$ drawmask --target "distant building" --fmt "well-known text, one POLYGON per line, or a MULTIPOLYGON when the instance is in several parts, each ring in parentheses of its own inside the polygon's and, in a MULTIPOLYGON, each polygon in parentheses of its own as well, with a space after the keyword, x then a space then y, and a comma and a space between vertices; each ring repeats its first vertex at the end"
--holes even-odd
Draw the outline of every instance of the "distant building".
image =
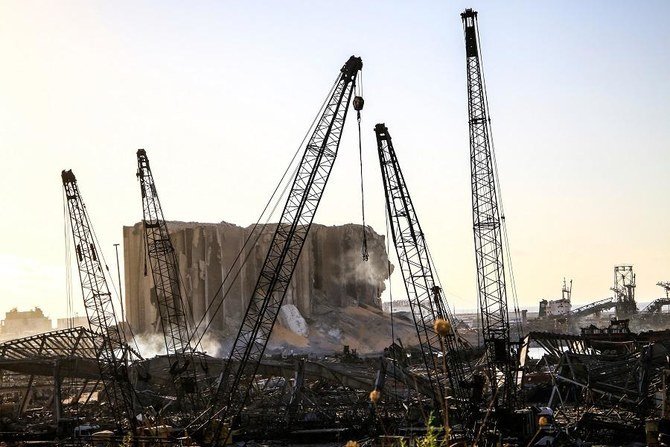
POLYGON ((89 328, 89 324, 88 320, 86 316, 74 316, 76 317, 64 318, 57 318, 57 324, 56 329, 60 330, 65 329, 78 327, 82 327, 89 328))
POLYGON ((50 319, 45 316, 43 312, 38 306, 29 311, 19 311, 15 308, 5 314, 5 318, 1 323, 1 335, 3 339, 14 339, 50 331, 52 330, 52 323, 50 319))

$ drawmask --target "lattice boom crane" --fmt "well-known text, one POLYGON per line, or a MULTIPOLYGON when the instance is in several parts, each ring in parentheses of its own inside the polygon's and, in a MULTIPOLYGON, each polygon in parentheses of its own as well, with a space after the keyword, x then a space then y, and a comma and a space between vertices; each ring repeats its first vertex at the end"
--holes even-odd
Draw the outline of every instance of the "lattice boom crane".
POLYGON ((453 396, 464 402, 469 396, 463 386, 466 378, 464 361, 459 354, 459 338, 455 328, 454 319, 434 279, 432 265, 424 236, 392 143, 391 137, 385 124, 376 124, 375 129, 379 159, 386 199, 387 211, 392 231, 392 235, 419 341, 423 360, 436 403, 435 411, 440 412, 444 407, 447 397, 443 384, 446 374, 453 396), (444 338, 436 331, 435 322, 439 319, 446 321, 444 338), (446 366, 437 356, 444 351, 446 358, 446 366))
POLYGON ((191 344, 186 304, 183 298, 180 275, 176 253, 171 240, 158 195, 156 186, 145 149, 138 149, 137 154, 138 168, 137 175, 140 185, 143 209, 143 225, 145 233, 146 251, 150 262, 161 324, 172 377, 178 396, 187 395, 192 405, 200 405, 201 401, 193 356, 194 350, 191 344))
POLYGON ((62 179, 69 215, 84 304, 91 330, 100 335, 104 345, 100 356, 97 360, 106 393, 117 422, 128 421, 133 432, 137 429, 134 402, 135 392, 128 375, 128 359, 129 351, 120 330, 114 309, 114 305, 100 257, 100 251, 93 232, 87 211, 79 191, 75 176, 71 170, 63 170, 62 179))
POLYGON ((227 434, 221 435, 224 422, 239 415, 244 407, 257 370, 307 236, 336 157, 344 124, 352 98, 356 109, 362 108, 362 97, 353 98, 358 74, 362 67, 361 58, 353 56, 342 67, 303 154, 257 282, 227 362, 221 375, 218 388, 213 395, 211 408, 198 419, 196 434, 201 436, 211 421, 219 421, 208 444, 217 445, 227 434))
POLYGON ((461 15, 465 34, 470 153, 473 226, 479 302, 482 324, 483 338, 488 360, 488 375, 498 403, 503 407, 511 408, 515 397, 515 353, 510 341, 510 331, 504 262, 503 239, 499 206, 499 192, 496 187, 496 176, 490 136, 490 123, 487 100, 480 58, 477 12, 467 8, 461 15), (500 382, 502 380, 502 390, 496 392, 500 382), (502 372, 502 378, 498 379, 498 371, 502 372))

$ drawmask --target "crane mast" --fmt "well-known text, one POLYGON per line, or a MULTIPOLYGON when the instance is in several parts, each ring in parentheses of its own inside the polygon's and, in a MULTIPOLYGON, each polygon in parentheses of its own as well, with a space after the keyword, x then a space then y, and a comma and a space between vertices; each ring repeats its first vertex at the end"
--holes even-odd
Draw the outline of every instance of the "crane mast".
POLYGON ((134 390, 128 375, 128 350, 121 333, 114 309, 113 302, 99 254, 99 248, 96 242, 85 205, 80 194, 75 176, 71 170, 63 170, 62 179, 69 215, 82 293, 87 317, 92 331, 99 335, 104 345, 97 360, 105 390, 117 423, 127 419, 132 431, 136 431, 136 424, 134 404, 134 390))
POLYGON ((218 388, 213 395, 210 410, 203 415, 205 422, 201 422, 197 431, 201 433, 210 420, 216 419, 218 424, 210 444, 218 445, 224 421, 239 415, 246 401, 262 356, 283 301, 336 157, 344 124, 355 87, 358 73, 362 68, 361 58, 353 56, 342 67, 321 115, 307 144, 264 262, 227 362, 220 378, 218 388))
POLYGON ((484 344, 488 361, 488 373, 496 403, 508 408, 512 403, 515 394, 514 371, 514 354, 510 340, 510 330, 505 277, 503 244, 499 203, 499 192, 496 187, 495 169, 490 136, 490 119, 480 57, 477 12, 467 8, 461 15, 465 34, 468 103, 473 226, 478 290, 484 344), (498 370, 502 372, 501 384, 499 383, 498 370), (502 385, 501 392, 497 390, 502 385))
POLYGON ((419 341, 423 360, 436 403, 436 410, 441 411, 445 404, 446 394, 442 381, 447 374, 452 395, 462 401, 467 400, 467 393, 464 389, 465 375, 464 365, 459 353, 458 338, 453 317, 447 306, 435 281, 424 234, 422 230, 392 143, 391 137, 385 124, 376 124, 375 129, 379 159, 386 199, 387 211, 392 231, 392 235, 419 341), (434 324, 439 318, 448 321, 447 334, 443 338, 435 331, 434 324), (446 357, 446 371, 437 356, 441 351, 446 357))
POLYGON ((143 222, 147 252, 151 267, 162 330, 171 372, 176 390, 180 397, 184 392, 189 395, 192 402, 199 400, 198 388, 193 354, 194 350, 190 342, 190 335, 187 314, 181 291, 181 282, 176 252, 172 243, 157 192, 156 186, 145 149, 138 149, 137 154, 138 168, 137 175, 140 185, 143 209, 143 222))
POLYGON ((139 149, 137 153, 138 169, 137 176, 140 182, 143 210, 143 224, 145 231, 148 257, 151 265, 159 312, 168 355, 192 351, 190 346, 188 326, 181 293, 181 285, 175 249, 171 241, 165 220, 147 155, 145 149, 139 149))

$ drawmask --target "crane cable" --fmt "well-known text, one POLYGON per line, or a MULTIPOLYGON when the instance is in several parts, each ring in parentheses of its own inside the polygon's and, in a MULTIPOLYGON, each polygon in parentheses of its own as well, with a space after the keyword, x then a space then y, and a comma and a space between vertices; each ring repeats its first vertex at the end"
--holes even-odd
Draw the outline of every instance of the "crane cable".
POLYGON ((295 178, 300 166, 299 164, 291 169, 301 150, 315 127, 317 122, 339 82, 341 75, 338 75, 308 129, 285 170, 257 220, 252 226, 249 236, 245 240, 242 247, 232 262, 231 266, 197 324, 193 328, 188 342, 195 341, 194 350, 201 344, 210 327, 214 321, 214 316, 218 313, 232 290, 232 285, 236 282, 253 251, 264 232, 269 221, 291 185, 290 179, 295 178), (273 205, 273 201, 289 173, 291 174, 273 205), (229 286, 224 292, 224 285, 230 280, 229 286), (210 313, 213 317, 206 322, 207 318, 210 313), (267 210, 271 208, 270 213, 266 215, 267 210), (264 218, 265 222, 261 224, 264 218))
MULTIPOLYGON (((384 212, 385 218, 385 233, 387 261, 387 266, 389 298, 391 341, 389 348, 390 349, 393 362, 395 368, 399 366, 399 360, 397 356, 397 350, 394 346, 395 342, 395 331, 394 308, 393 304, 394 300, 392 286, 392 265, 389 258, 390 248, 390 242, 392 238, 390 226, 389 216, 387 212, 384 212)), ((398 396, 398 381, 394 379, 394 394, 397 404, 398 396)))
MULTIPOLYGON (((477 26, 477 39, 480 55, 481 74, 484 98, 487 115, 487 121, 485 124, 488 128, 489 138, 491 145, 490 151, 494 173, 494 180, 496 199, 499 205, 501 233, 504 242, 503 249, 503 262, 507 262, 509 277, 509 289, 505 289, 505 293, 509 290, 512 296, 513 309, 515 317, 515 328, 519 337, 523 334, 524 329, 521 315, 512 263, 511 250, 509 243, 508 235, 505 216, 505 212, 502 200, 502 195, 494 142, 492 132, 490 110, 483 67, 483 60, 480 42, 479 29, 477 26)), ((510 325, 509 318, 509 306, 507 310, 508 315, 505 316, 509 330, 510 325)))
POLYGON ((72 261, 70 245, 71 246, 70 232, 68 227, 69 219, 65 189, 63 187, 63 214, 64 230, 65 256, 66 276, 65 280, 67 305, 67 328, 71 330, 74 326, 74 308, 72 286, 72 261))
POLYGON ((369 258, 366 229, 365 214, 364 183, 362 149, 361 115, 360 111, 362 110, 364 105, 363 92, 362 72, 359 76, 360 80, 357 93, 353 101, 353 106, 357 113, 358 135, 359 160, 360 176, 361 202, 362 226, 362 242, 361 251, 362 259, 367 262, 369 258))
POLYGON ((357 111, 358 132, 359 154, 360 176, 361 198, 361 202, 362 224, 363 227, 362 232, 362 245, 361 249, 362 257, 364 261, 369 261, 369 256, 366 231, 365 212, 364 187, 362 148, 361 125, 361 120, 360 111, 357 111))

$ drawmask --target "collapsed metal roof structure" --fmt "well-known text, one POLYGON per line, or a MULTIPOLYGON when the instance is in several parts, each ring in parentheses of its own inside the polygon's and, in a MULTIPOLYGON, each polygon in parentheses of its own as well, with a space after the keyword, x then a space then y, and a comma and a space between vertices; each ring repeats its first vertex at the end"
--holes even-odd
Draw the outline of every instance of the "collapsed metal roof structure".
POLYGON ((525 337, 522 345, 525 361, 524 389, 529 389, 535 375, 548 375, 550 380, 544 382, 550 386, 550 393, 545 405, 554 409, 556 423, 582 441, 603 441, 620 442, 642 436, 647 418, 668 417, 668 399, 667 380, 669 376, 668 359, 670 352, 670 331, 650 331, 637 334, 628 331, 628 320, 613 320, 608 328, 587 327, 578 335, 532 332, 525 337), (543 350, 542 359, 533 366, 528 354, 531 345, 543 350))

